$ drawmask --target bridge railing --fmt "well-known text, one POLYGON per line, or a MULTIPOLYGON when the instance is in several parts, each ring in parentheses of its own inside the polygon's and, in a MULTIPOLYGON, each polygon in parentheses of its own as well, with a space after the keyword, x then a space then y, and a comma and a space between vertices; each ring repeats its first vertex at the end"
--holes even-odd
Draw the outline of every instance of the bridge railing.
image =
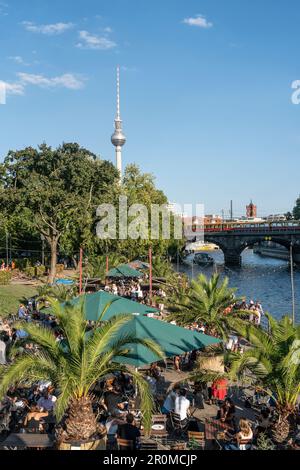
POLYGON ((269 322, 266 316, 264 315, 262 315, 261 318, 261 326, 263 330, 268 331, 269 331, 269 322))

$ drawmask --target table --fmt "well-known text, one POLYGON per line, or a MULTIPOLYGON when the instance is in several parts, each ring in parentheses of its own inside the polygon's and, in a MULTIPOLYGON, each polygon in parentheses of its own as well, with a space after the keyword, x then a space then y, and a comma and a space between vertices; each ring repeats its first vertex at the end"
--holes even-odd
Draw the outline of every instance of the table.
POLYGON ((207 418, 205 422, 205 436, 206 440, 211 441, 216 440, 218 436, 219 433, 223 433, 226 431, 233 431, 233 428, 232 428, 227 424, 215 419, 209 418, 207 418))
POLYGON ((11 448, 25 449, 26 448, 42 448, 44 449, 49 448, 53 448, 54 444, 54 439, 50 436, 46 434, 24 433, 18 434, 10 434, 4 441, 0 443, 0 448, 4 449, 11 448))

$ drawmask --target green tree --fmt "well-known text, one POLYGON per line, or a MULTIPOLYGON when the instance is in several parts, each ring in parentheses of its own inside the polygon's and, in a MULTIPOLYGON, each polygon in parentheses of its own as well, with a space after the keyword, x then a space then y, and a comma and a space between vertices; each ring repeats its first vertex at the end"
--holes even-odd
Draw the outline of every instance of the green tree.
POLYGON ((59 424, 64 416, 67 416, 59 433, 59 440, 67 441, 89 440, 97 435, 97 420, 92 409, 92 391, 97 381, 104 378, 117 371, 123 371, 133 376, 141 398, 141 408, 144 416, 145 428, 149 430, 153 408, 153 399, 148 384, 139 373, 127 369, 125 365, 114 362, 116 356, 126 357, 130 349, 130 344, 135 343, 142 344, 160 356, 162 355, 160 348, 151 340, 146 339, 140 340, 131 335, 121 336, 117 333, 132 317, 128 315, 117 316, 109 321, 100 323, 110 303, 104 309, 99 321, 90 332, 86 334, 87 323, 84 313, 83 303, 75 307, 68 304, 62 307, 59 302, 51 300, 52 309, 58 321, 61 332, 64 338, 63 345, 57 342, 53 331, 35 323, 27 323, 18 325, 29 334, 28 341, 39 346, 38 352, 33 354, 29 351, 25 352, 14 360, 9 366, 3 366, 0 384, 0 399, 12 384, 34 383, 40 380, 50 380, 59 393, 55 408, 55 415, 59 424))
POLYGON ((148 254, 149 247, 152 246, 153 255, 167 254, 169 246, 173 243, 173 217, 170 213, 170 239, 164 240, 162 234, 162 220, 159 221, 159 239, 151 239, 151 206, 155 204, 160 206, 167 205, 168 200, 165 194, 160 190, 156 188, 155 181, 155 177, 149 173, 142 173, 137 165, 131 164, 126 167, 124 175, 122 187, 120 189, 122 195, 128 197, 128 208, 134 204, 142 204, 148 209, 148 238, 144 239, 141 237, 136 240, 128 239, 119 241, 118 246, 119 252, 130 259, 141 258, 145 258, 148 254))
POLYGON ((293 209, 293 216, 295 220, 300 220, 300 196, 299 196, 296 201, 295 205, 293 209))
POLYGON ((269 332, 250 324, 240 325, 237 329, 240 334, 250 342, 251 347, 245 351, 242 355, 235 355, 232 360, 230 373, 232 377, 240 377, 247 371, 252 373, 256 381, 266 393, 275 399, 276 407, 278 418, 273 430, 273 437, 276 442, 281 443, 287 441, 289 435, 295 431, 295 416, 298 397, 300 393, 300 326, 293 326, 291 319, 286 316, 279 321, 275 320, 271 315, 266 314, 269 322, 269 332))
POLYGON ((118 174, 113 165, 108 162, 97 159, 95 155, 75 143, 65 143, 57 149, 53 149, 45 144, 36 149, 30 147, 19 151, 10 151, 4 161, 0 166, 0 206, 8 219, 13 215, 30 227, 32 232, 36 232, 44 236, 51 250, 51 263, 49 281, 53 282, 56 272, 57 257, 59 242, 70 254, 79 249, 80 244, 88 245, 94 237, 95 208, 102 202, 110 202, 116 192, 118 174))
POLYGON ((208 280, 205 275, 200 274, 196 280, 192 280, 190 286, 184 291, 177 293, 171 298, 169 308, 171 312, 169 319, 174 320, 180 325, 184 326, 197 322, 202 322, 206 324, 207 328, 207 332, 214 333, 221 337, 225 340, 241 317, 243 317, 248 312, 233 310, 225 314, 224 311, 238 300, 235 296, 236 289, 228 288, 228 277, 221 281, 219 274, 215 274, 208 280))

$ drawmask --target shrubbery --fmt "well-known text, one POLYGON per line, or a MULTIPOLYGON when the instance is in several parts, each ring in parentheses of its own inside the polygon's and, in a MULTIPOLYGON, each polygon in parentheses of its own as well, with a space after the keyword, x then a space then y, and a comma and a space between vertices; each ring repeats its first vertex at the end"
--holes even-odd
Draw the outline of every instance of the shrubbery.
POLYGON ((27 267, 24 269, 24 273, 29 277, 42 277, 45 273, 46 268, 42 265, 34 267, 27 267))
POLYGON ((11 281, 12 277, 12 273, 8 271, 0 271, 0 285, 8 285, 11 281))
POLYGON ((56 267, 56 272, 59 273, 63 272, 65 267, 64 268, 64 264, 57 264, 56 267))

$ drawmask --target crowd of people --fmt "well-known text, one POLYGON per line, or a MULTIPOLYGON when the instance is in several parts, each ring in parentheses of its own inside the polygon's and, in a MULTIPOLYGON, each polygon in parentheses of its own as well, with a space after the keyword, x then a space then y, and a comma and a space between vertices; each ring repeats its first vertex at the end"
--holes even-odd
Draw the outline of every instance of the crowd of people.
POLYGON ((150 297, 150 292, 143 287, 139 281, 134 281, 126 282, 122 280, 116 282, 108 283, 105 285, 104 290, 113 294, 119 296, 144 304, 150 305, 158 309, 161 314, 163 314, 165 309, 164 299, 166 298, 166 292, 161 288, 155 288, 152 293, 152 297, 150 297))
MULTIPOLYGON (((227 427, 227 438, 223 448, 226 450, 245 449, 251 446, 252 442, 259 434, 268 430, 272 424, 273 410, 271 404, 261 408, 255 428, 244 416, 239 421, 236 417, 236 407, 229 395, 229 387, 226 379, 220 378, 210 383, 196 382, 193 387, 176 384, 170 388, 166 387, 165 376, 167 361, 151 364, 144 374, 154 398, 159 413, 165 415, 171 427, 173 414, 177 416, 182 429, 187 429, 196 409, 204 409, 206 405, 216 404, 219 408, 216 419, 227 427)), ((118 438, 132 441, 135 448, 139 448, 141 436, 143 432, 142 415, 139 406, 139 400, 132 377, 123 373, 115 373, 110 379, 98 382, 93 391, 95 412, 100 422, 107 429, 108 445, 114 448, 118 438)), ((58 393, 49 382, 38 382, 32 387, 11 387, 0 404, 0 432, 24 432, 33 433, 42 432, 53 433, 56 425, 54 412, 58 393)), ((63 340, 55 317, 39 310, 39 306, 35 299, 30 299, 27 304, 20 304, 17 314, 17 319, 28 322, 35 321, 54 331, 58 342, 63 340)), ((15 328, 11 319, 0 320, 0 364, 7 364, 9 349, 17 344, 17 340, 25 337, 25 332, 15 328)), ((140 283, 133 281, 129 283, 117 282, 105 286, 106 291, 129 298, 138 302, 147 302, 147 292, 143 291, 140 283)), ((250 321, 259 324, 263 311, 261 303, 251 301, 247 304, 244 299, 241 303, 233 305, 232 308, 247 312, 250 321)), ((180 356, 174 356, 173 361, 173 371, 180 373, 184 370, 192 369, 200 351, 192 351, 180 356)), ((243 352, 242 338, 231 334, 225 348, 234 352, 243 352)), ((208 333, 208 328, 204 322, 195 322, 186 328, 199 333, 208 333)), ((36 346, 28 341, 17 349, 16 354, 21 354, 25 348, 34 351, 36 346)), ((163 306, 166 295, 162 288, 155 293, 163 306)), ((253 400, 258 400, 260 394, 255 392, 253 400)))

